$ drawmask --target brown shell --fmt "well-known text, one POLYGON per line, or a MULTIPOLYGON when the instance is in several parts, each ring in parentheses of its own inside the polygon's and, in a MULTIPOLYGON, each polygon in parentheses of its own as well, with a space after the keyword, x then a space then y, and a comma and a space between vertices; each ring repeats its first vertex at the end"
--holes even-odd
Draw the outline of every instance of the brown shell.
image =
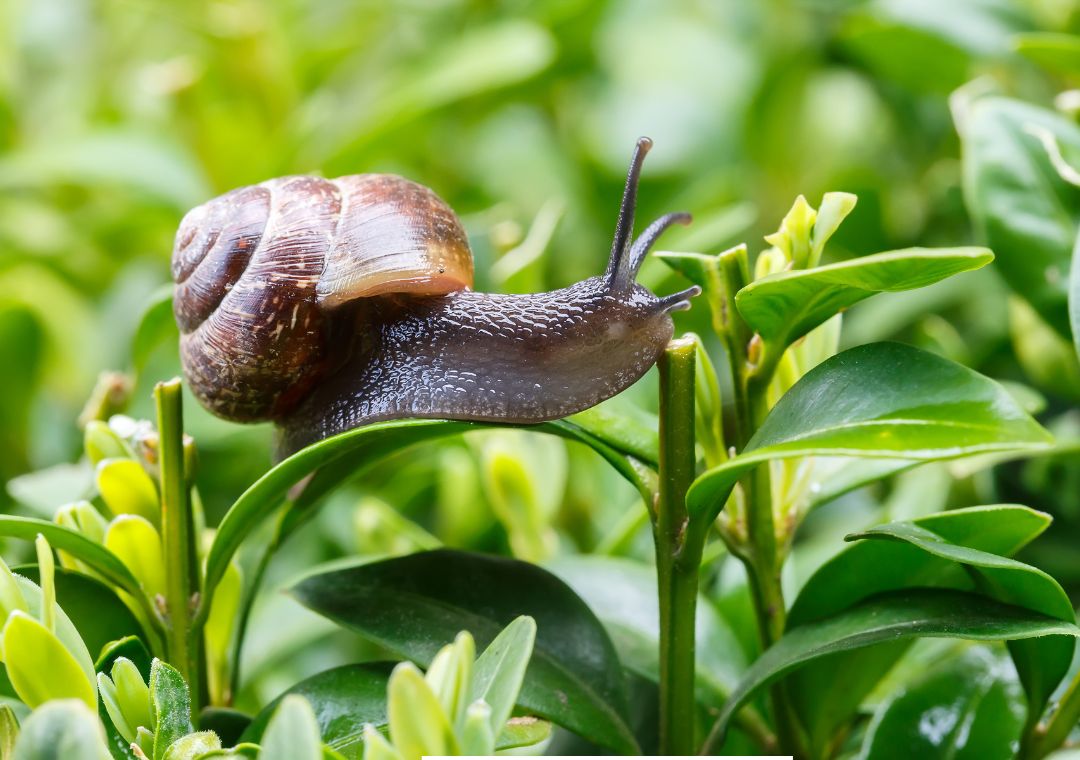
POLYGON ((173 253, 172 272, 176 283, 174 310, 181 332, 181 358, 191 389, 207 408, 222 417, 243 421, 277 418, 288 412, 332 365, 342 360, 329 351, 333 307, 357 298, 396 292, 440 294, 472 286, 472 259, 465 234, 449 207, 427 188, 392 175, 354 175, 332 180, 304 176, 280 178, 230 192, 191 210, 180 224, 173 253))

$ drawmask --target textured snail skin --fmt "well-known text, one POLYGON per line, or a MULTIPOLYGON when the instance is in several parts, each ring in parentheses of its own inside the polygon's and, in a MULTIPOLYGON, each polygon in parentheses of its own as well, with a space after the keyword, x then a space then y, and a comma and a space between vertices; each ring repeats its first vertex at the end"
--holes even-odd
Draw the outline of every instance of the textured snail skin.
POLYGON ((214 414, 237 421, 273 420, 279 427, 279 456, 365 423, 398 418, 436 418, 530 424, 573 414, 613 396, 639 379, 656 361, 674 333, 669 312, 686 308, 697 287, 659 299, 634 279, 651 245, 669 224, 689 222, 687 214, 669 214, 650 224, 637 240, 631 241, 638 180, 651 141, 640 139, 632 161, 606 273, 563 289, 524 296, 472 292, 472 259, 465 233, 451 209, 429 189, 394 175, 352 175, 332 180, 310 177, 286 177, 235 190, 191 210, 180 224, 173 253, 174 312, 181 331, 180 352, 185 374, 195 396, 214 414))
POLYGON ((669 308, 642 286, 634 285, 625 293, 611 293, 604 279, 596 276, 561 290, 529 295, 503 295, 463 291, 440 297, 382 300, 357 308, 356 320, 375 329, 371 334, 360 330, 348 363, 317 386, 294 413, 281 420, 280 452, 290 453, 312 442, 367 423, 396 418, 438 418, 515 423, 530 423, 559 418, 588 408, 634 384, 655 362, 674 332, 669 308))

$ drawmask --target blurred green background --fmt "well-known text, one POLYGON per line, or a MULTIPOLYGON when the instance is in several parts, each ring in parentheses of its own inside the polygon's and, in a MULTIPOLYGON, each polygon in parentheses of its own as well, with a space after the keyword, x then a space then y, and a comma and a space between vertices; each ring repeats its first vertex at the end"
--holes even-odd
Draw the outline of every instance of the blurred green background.
MULTIPOLYGON (((639 224, 670 210, 691 210, 695 224, 668 233, 660 247, 713 253, 745 240, 755 253, 800 192, 816 204, 827 189, 857 193, 860 202, 827 254, 833 259, 908 246, 978 243, 965 208, 952 93, 962 85, 1019 96, 1047 106, 1069 83, 1016 53, 1017 33, 1076 29, 1076 0, 908 0, 492 1, 194 0, 3 0, 0 14, 0 481, 11 481, 0 499, 3 510, 46 514, 87 487, 77 416, 102 370, 122 370, 136 378, 130 414, 149 417, 151 384, 179 372, 172 319, 139 317, 167 285, 172 235, 187 209, 233 187, 288 173, 396 172, 431 186, 459 212, 474 245, 479 289, 524 292, 559 287, 600 271, 606 260, 626 164, 637 135, 655 139, 641 188, 639 224)), ((339 495, 289 554, 293 568, 345 554, 407 550, 436 541, 539 559, 577 550, 647 556, 648 533, 634 493, 591 456, 565 443, 514 431, 450 441, 381 465, 353 490, 339 495)), ((1049 350, 1028 350, 1047 330, 1022 303, 1012 305, 996 266, 914 293, 880 297, 853 310, 844 324, 846 345, 893 337, 943 353, 996 378, 1021 382, 1044 397, 1045 419, 1068 431, 1080 388, 1071 352, 1048 370, 1049 350)), ((925 468, 892 484, 863 490, 812 517, 796 569, 813 565, 815 535, 835 536, 880 517, 1011 498, 1061 517, 1036 560, 1076 586, 1080 565, 1067 550, 1080 522, 1080 471, 1065 458, 978 472, 925 468)), ((201 449, 200 489, 212 520, 269 465, 270 429, 216 422, 189 399, 186 424, 201 449)), ((654 409, 655 381, 650 376, 613 405, 615 413, 654 409)), ((654 260, 642 280, 662 294, 687 284, 654 260)), ((707 314, 702 307, 678 316, 680 329, 707 331, 707 314)))

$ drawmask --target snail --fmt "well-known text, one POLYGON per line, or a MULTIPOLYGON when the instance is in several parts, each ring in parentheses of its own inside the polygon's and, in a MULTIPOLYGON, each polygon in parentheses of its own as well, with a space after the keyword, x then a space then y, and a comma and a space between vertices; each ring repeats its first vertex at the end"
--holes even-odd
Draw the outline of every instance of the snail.
POLYGON ((272 420, 279 428, 278 451, 282 456, 318 440, 370 422, 401 418, 433 418, 530 424, 567 416, 595 405, 633 384, 656 362, 674 332, 670 312, 688 308, 697 286, 659 299, 634 279, 650 247, 670 224, 690 222, 688 213, 670 213, 655 221, 631 243, 639 175, 652 141, 641 137, 632 157, 606 272, 561 289, 538 294, 504 295, 472 291, 473 261, 464 230, 451 209, 430 189, 396 175, 362 174, 330 179, 293 175, 230 191, 191 210, 180 223, 173 252, 174 313, 181 332, 181 359, 190 389, 205 407, 222 418, 245 422, 272 420))

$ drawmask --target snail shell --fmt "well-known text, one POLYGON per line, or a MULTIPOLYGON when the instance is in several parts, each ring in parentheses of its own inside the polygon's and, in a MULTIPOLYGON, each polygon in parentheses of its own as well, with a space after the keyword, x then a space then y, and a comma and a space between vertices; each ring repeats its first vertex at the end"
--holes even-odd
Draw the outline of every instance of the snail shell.
POLYGON ((181 355, 191 390, 216 415, 239 422, 279 419, 295 407, 316 382, 349 358, 330 349, 336 335, 332 313, 355 299, 397 293, 434 296, 472 287, 473 263, 466 236, 453 211, 430 189, 395 175, 361 174, 330 180, 305 176, 286 177, 235 190, 193 209, 184 218, 177 233, 171 270, 176 284, 174 311, 181 333, 181 355))

